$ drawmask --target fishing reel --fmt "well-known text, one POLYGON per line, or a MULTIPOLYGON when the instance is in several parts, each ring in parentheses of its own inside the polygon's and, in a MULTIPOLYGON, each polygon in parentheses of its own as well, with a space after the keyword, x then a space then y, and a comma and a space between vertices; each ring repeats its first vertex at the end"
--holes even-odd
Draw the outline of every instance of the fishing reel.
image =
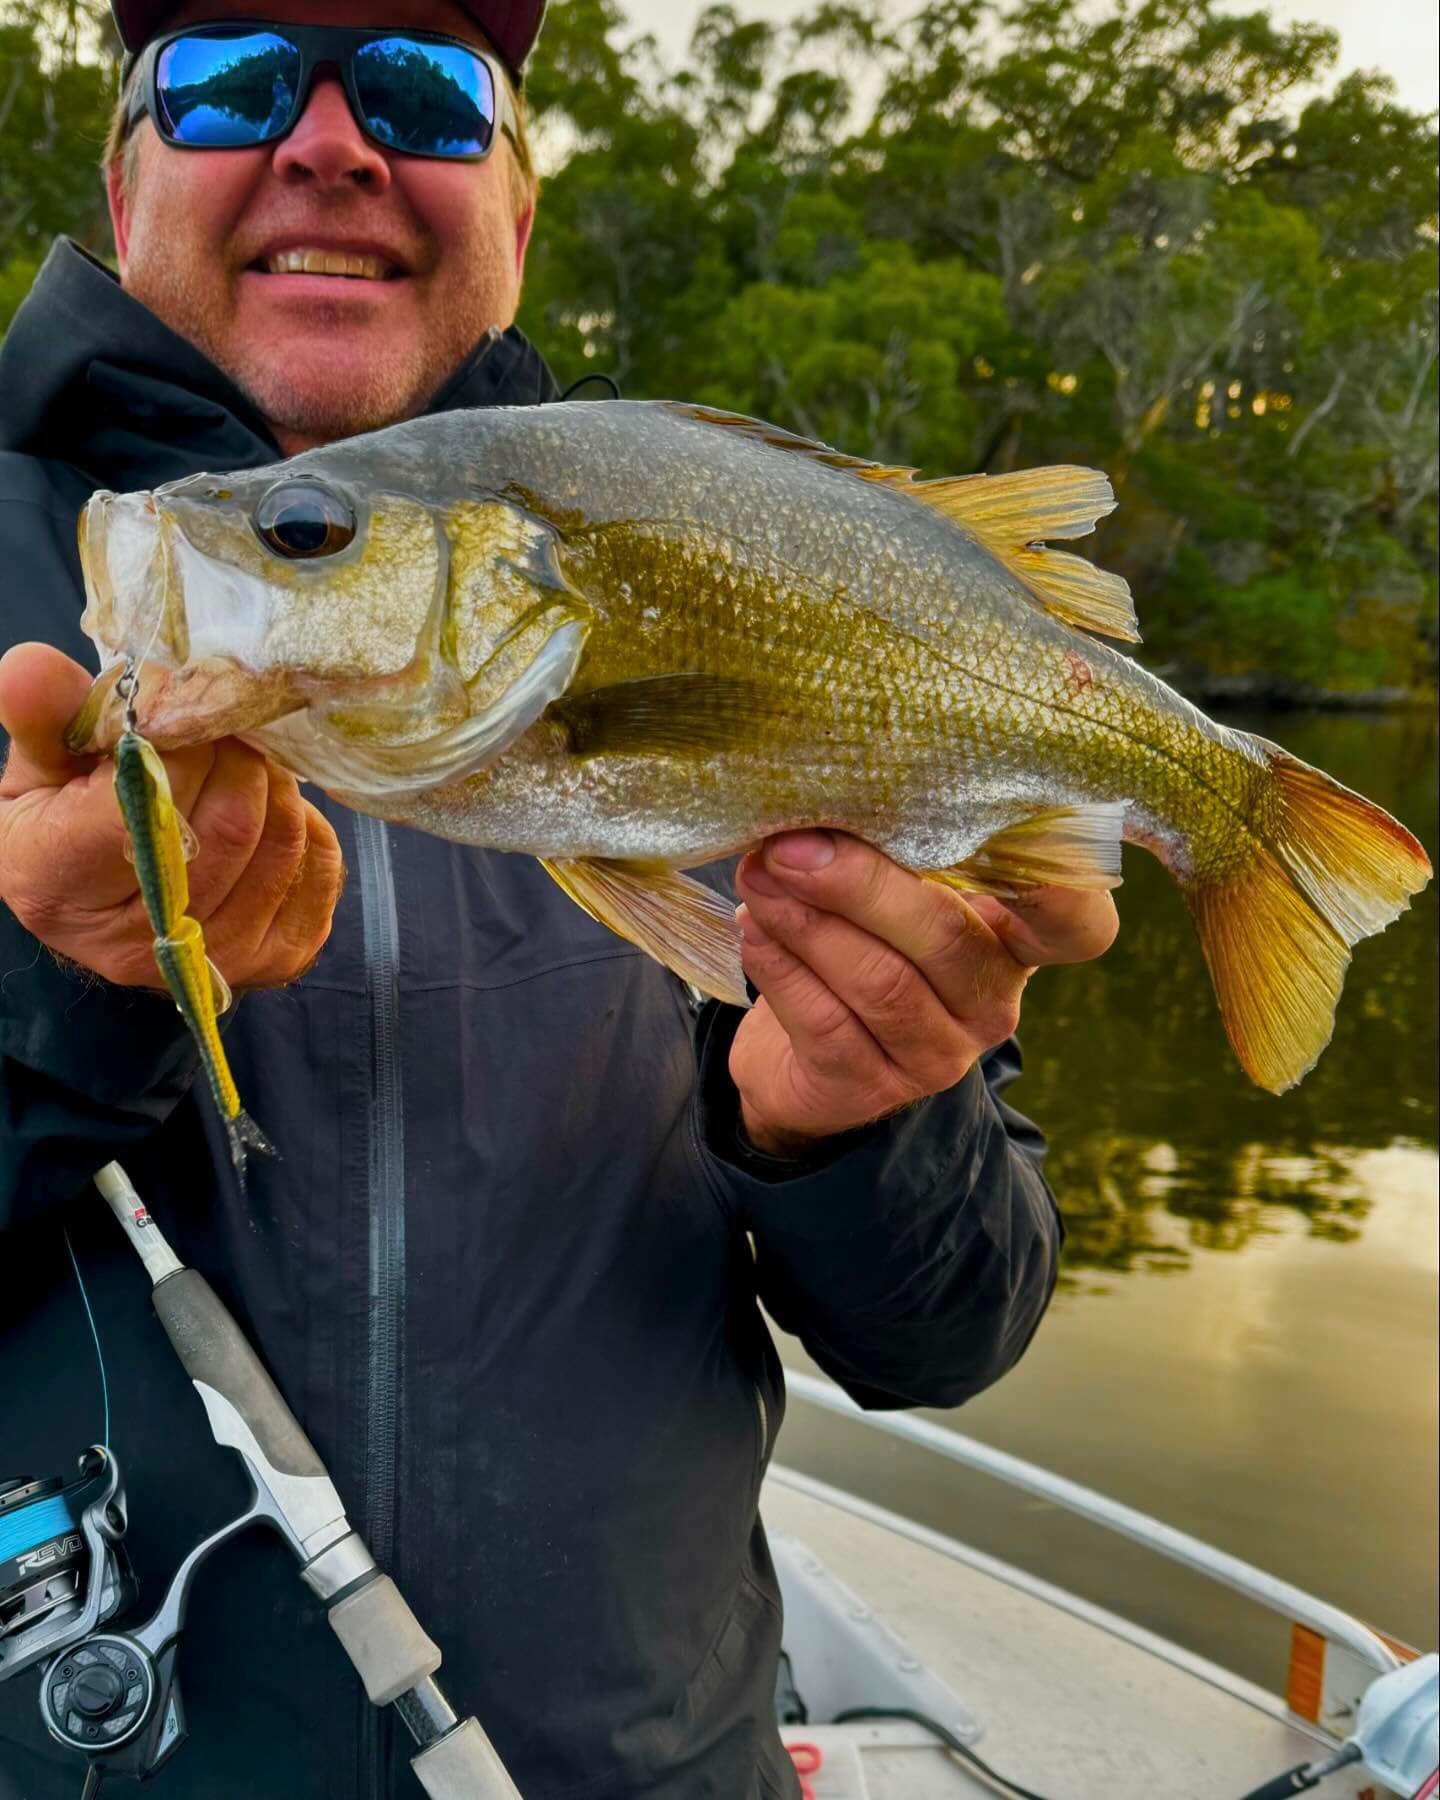
POLYGON ((8 1679, 85 1637, 135 1599, 135 1582, 122 1540, 128 1522, 118 1464, 108 1451, 94 1445, 79 1458, 79 1476, 66 1486, 61 1478, 0 1480, 0 1680, 8 1679))
POLYGON ((128 1521, 119 1466, 113 1452, 94 1445, 79 1458, 79 1476, 66 1486, 60 1478, 0 1481, 0 1682, 42 1665, 39 1709, 51 1735, 72 1751, 144 1779, 183 1741, 184 1725, 174 1678, 174 1636, 152 1643, 146 1627, 136 1634, 101 1629, 136 1600, 138 1589, 123 1541, 128 1521))
POLYGON ((0 1682, 41 1665, 40 1710, 50 1735, 88 1762, 81 1800, 94 1800, 106 1772, 146 1779, 167 1761, 188 1735, 176 1675, 178 1645, 195 1576, 207 1558, 241 1533, 261 1524, 274 1529, 298 1558, 302 1580, 325 1608, 332 1628, 375 1707, 393 1707, 418 1747, 410 1762, 420 1784, 436 1800, 521 1800, 476 1718, 459 1719, 434 1677, 442 1655, 350 1524, 332 1480, 260 1360, 202 1275, 180 1263, 119 1165, 111 1162, 94 1179, 151 1278, 157 1316, 204 1403, 215 1442, 238 1453, 249 1480, 250 1501, 244 1510, 194 1545, 175 1569, 156 1610, 140 1624, 104 1630, 139 1592, 122 1541, 129 1521, 114 1452, 96 1445, 84 1455, 77 1481, 0 1481, 0 1682))

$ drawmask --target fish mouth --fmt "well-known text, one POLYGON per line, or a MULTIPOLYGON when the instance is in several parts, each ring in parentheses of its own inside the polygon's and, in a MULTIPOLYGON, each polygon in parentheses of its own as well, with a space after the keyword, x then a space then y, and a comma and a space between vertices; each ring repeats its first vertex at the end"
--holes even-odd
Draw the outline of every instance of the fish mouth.
POLYGON ((304 702, 287 670, 256 672, 230 656, 193 655, 176 551, 185 545, 154 493, 94 494, 80 517, 79 548, 88 601, 82 625, 99 648, 106 665, 65 734, 66 746, 76 755, 101 755, 113 750, 126 728, 127 707, 118 687, 127 665, 136 669, 135 728, 161 750, 173 750, 235 734, 272 722, 304 702))
POLYGON ((81 514, 78 531, 78 545, 87 601, 81 628, 110 654, 117 653, 122 644, 143 644, 160 636, 165 614, 165 552, 163 527, 152 493, 119 494, 102 490, 93 495, 81 514))
MULTIPOLYGON (((161 750, 172 750, 254 730, 279 719, 305 703, 292 673, 282 670, 257 673, 222 657, 207 657, 176 668, 148 660, 136 666, 135 729, 161 750)), ((126 728, 126 704, 117 687, 126 665, 119 660, 97 677, 82 707, 65 731, 65 744, 75 755, 99 755, 112 751, 126 728)))

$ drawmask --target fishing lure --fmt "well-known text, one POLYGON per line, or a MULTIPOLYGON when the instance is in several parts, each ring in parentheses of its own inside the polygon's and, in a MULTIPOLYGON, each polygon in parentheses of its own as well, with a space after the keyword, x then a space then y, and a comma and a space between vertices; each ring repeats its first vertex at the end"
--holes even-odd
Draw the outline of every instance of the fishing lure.
POLYGON ((194 835, 176 808, 164 764, 151 743, 136 729, 136 672, 131 659, 116 685, 125 707, 124 730, 114 750, 116 796, 129 836, 129 853, 134 863, 146 912, 155 933, 154 954, 161 975, 199 1049, 208 1084, 227 1133, 232 1159, 243 1186, 248 1151, 276 1154, 262 1131, 244 1110, 221 1040, 217 1020, 233 999, 224 978, 208 958, 201 924, 189 914, 187 863, 198 847, 194 835))

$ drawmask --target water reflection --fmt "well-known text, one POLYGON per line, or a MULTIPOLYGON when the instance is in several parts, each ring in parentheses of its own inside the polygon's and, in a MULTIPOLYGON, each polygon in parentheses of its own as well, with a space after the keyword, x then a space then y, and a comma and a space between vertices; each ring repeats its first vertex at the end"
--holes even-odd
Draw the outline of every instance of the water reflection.
MULTIPOLYGON (((1026 1074, 1016 1096, 1051 1137, 1050 1175, 1067 1222, 1065 1281, 1086 1287, 1085 1271, 1165 1273, 1186 1268, 1194 1248, 1237 1251, 1276 1228, 1277 1208, 1302 1216, 1310 1234, 1343 1244, 1359 1240, 1377 1193, 1356 1169, 1362 1154, 1399 1143, 1432 1152, 1436 1144, 1436 900, 1434 884, 1393 927, 1356 950, 1330 1047, 1300 1087, 1277 1099, 1250 1085, 1229 1053, 1188 914, 1168 877, 1148 856, 1127 851, 1121 941, 1102 963, 1038 977, 1026 998, 1026 1074)), ((1415 831, 1435 858, 1436 738, 1427 718, 1290 717, 1244 722, 1383 804, 1415 831)))

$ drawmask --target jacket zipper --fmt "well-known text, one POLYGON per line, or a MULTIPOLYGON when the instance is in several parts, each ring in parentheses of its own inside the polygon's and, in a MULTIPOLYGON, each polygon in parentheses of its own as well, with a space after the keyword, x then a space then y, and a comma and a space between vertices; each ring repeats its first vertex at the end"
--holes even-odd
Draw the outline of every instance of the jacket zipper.
MULTIPOLYGON (((368 1335, 366 1389, 366 1512, 368 1545, 383 1570, 392 1571, 396 1547, 396 1489, 402 1427, 400 1405, 404 1342, 406 1270, 403 1107, 399 1036, 399 925, 391 850, 384 822, 357 814, 356 841, 371 1038, 371 1073, 367 1192, 368 1283, 368 1335)), ((365 1790, 376 1800, 383 1800, 390 1731, 388 1715, 366 1702, 362 1735, 365 1790)))

